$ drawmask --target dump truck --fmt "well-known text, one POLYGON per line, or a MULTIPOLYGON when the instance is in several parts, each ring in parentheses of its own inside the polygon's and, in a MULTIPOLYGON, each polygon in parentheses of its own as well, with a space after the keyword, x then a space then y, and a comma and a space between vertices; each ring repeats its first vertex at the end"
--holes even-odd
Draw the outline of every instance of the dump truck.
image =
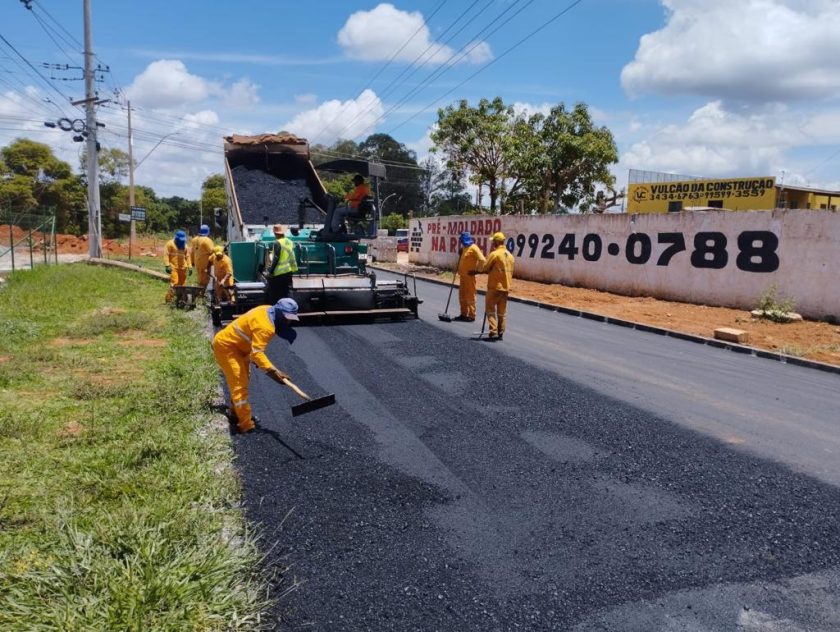
MULTIPOLYGON (((403 318, 418 316, 419 298, 411 290, 409 276, 397 281, 377 279, 375 272, 367 269, 368 247, 361 239, 376 232, 376 200, 367 200, 340 222, 335 222, 341 201, 326 191, 311 160, 307 140, 290 134, 266 134, 258 136, 229 136, 224 139, 224 170, 228 207, 227 238, 234 271, 233 302, 215 304, 211 309, 214 323, 218 324, 269 300, 265 276, 274 242, 272 226, 279 223, 291 227, 287 235, 294 243, 298 271, 294 276, 291 296, 299 303, 301 321, 355 316, 403 318)), ((376 181, 386 176, 384 165, 353 160, 332 162, 318 167, 333 171, 352 170, 376 181)))

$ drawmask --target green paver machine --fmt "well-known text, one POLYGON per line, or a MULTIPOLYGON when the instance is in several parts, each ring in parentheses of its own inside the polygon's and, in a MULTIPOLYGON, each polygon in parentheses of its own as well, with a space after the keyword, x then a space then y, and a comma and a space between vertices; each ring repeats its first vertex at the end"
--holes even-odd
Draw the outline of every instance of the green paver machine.
MULTIPOLYGON (((409 288, 409 276, 393 281, 380 280, 367 268, 368 245, 360 242, 361 238, 376 234, 376 198, 364 201, 356 211, 340 206, 337 198, 327 193, 310 159, 307 140, 290 135, 263 135, 259 136, 233 136, 225 138, 225 173, 228 202, 228 248, 233 264, 235 282, 232 302, 216 304, 211 308, 214 322, 218 324, 268 301, 267 284, 263 274, 268 268, 274 241, 272 226, 277 223, 288 225, 287 237, 294 242, 298 271, 294 276, 291 296, 299 303, 301 321, 354 316, 404 318, 417 317, 419 300, 409 288)), ((359 173, 372 179, 374 193, 378 191, 378 180, 387 176, 383 165, 356 160, 340 160, 318 166, 327 171, 359 173)))

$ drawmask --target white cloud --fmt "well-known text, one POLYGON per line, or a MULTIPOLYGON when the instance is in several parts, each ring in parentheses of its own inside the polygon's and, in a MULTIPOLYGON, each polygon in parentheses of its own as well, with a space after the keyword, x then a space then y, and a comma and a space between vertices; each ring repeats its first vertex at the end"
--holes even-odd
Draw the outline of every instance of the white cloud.
POLYGON ((454 63, 469 63, 480 64, 493 58, 489 43, 481 41, 474 42, 465 47, 463 53, 456 53, 451 47, 433 41, 431 34, 422 13, 402 11, 387 3, 382 3, 370 11, 359 11, 351 15, 338 34, 338 42, 348 56, 352 58, 367 61, 387 61, 396 53, 395 61, 412 62, 422 55, 421 62, 433 64, 454 63), (453 54, 457 55, 449 62, 453 54))
POLYGON ((716 176, 777 175, 780 169, 789 168, 791 150, 804 147, 828 147, 840 143, 840 110, 827 110, 811 114, 791 112, 787 107, 777 106, 765 108, 758 112, 744 109, 734 112, 726 109, 721 101, 713 101, 694 111, 684 123, 662 125, 650 128, 648 137, 633 144, 622 155, 618 174, 629 168, 663 171, 687 175, 716 176))
POLYGON ((834 0, 661 0, 667 11, 667 24, 660 30, 643 36, 633 61, 624 68, 621 75, 622 84, 629 93, 694 94, 718 98, 757 102, 782 101, 840 96, 840 39, 837 35, 837 26, 840 22, 840 2, 834 0))
POLYGON ((525 102, 517 102, 512 105, 514 111, 517 116, 522 115, 531 116, 538 113, 547 116, 550 112, 551 109, 555 104, 545 102, 541 104, 537 105, 525 102))
POLYGON ((332 100, 325 102, 316 108, 302 112, 281 126, 282 129, 307 138, 313 143, 318 142, 328 144, 340 138, 348 139, 366 135, 372 132, 384 111, 383 105, 379 97, 372 91, 367 89, 358 98, 346 101, 332 100))
POLYGON ((126 96, 138 105, 155 108, 174 107, 199 102, 219 91, 219 85, 189 72, 182 61, 162 59, 150 63, 144 71, 138 75, 126 90, 126 96))
POLYGON ((222 93, 222 101, 224 105, 233 108, 243 109, 255 106, 260 102, 259 91, 259 86, 246 78, 242 78, 223 90, 222 93))

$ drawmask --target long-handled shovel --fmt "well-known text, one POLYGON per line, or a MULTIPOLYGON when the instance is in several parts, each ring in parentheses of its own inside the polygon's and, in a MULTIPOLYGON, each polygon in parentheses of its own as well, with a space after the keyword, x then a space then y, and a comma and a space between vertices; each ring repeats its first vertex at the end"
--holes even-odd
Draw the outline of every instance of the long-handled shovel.
POLYGON ((335 395, 331 394, 313 399, 287 378, 282 378, 273 373, 269 373, 270 377, 279 383, 289 387, 298 395, 306 401, 304 403, 292 406, 291 410, 294 417, 326 407, 336 403, 335 395))
POLYGON ((440 321, 447 322, 452 322, 453 318, 448 314, 448 310, 455 285, 455 281, 457 276, 457 271, 460 266, 460 260, 463 255, 463 251, 459 255, 458 266, 453 273, 453 277, 452 281, 450 285, 450 289, 446 305, 445 312, 438 315, 440 321))

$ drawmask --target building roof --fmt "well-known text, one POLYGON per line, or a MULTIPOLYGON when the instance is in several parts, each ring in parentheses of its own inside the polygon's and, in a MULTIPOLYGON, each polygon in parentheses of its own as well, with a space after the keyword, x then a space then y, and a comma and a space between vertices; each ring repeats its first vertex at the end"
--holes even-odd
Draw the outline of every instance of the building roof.
POLYGON ((798 191, 806 193, 811 193, 821 195, 836 196, 840 197, 840 190, 833 190, 813 188, 796 185, 785 185, 776 183, 776 188, 780 190, 794 191, 798 191))

